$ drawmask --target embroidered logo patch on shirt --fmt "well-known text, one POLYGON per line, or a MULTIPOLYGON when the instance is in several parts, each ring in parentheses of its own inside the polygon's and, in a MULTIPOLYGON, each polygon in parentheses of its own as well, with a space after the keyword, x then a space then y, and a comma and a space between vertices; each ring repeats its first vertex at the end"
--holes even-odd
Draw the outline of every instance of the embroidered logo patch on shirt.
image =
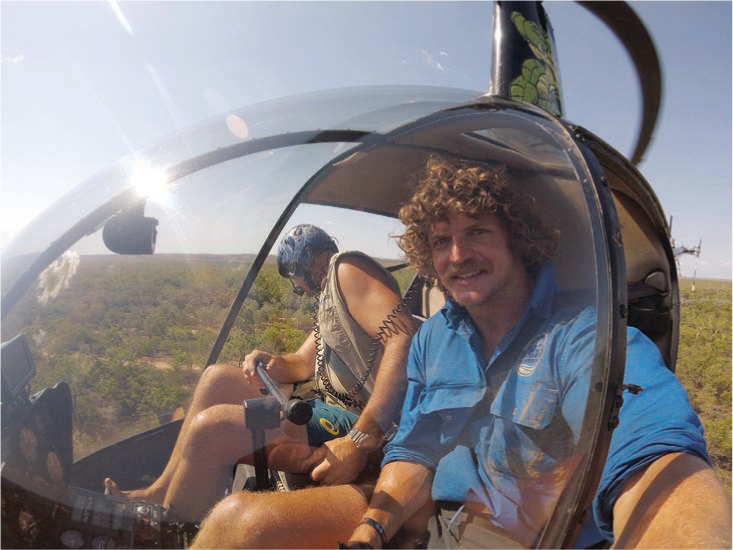
POLYGON ((527 377, 531 376, 544 355, 548 334, 544 334, 544 335, 536 339, 525 348, 527 351, 521 361, 517 369, 520 376, 527 377))

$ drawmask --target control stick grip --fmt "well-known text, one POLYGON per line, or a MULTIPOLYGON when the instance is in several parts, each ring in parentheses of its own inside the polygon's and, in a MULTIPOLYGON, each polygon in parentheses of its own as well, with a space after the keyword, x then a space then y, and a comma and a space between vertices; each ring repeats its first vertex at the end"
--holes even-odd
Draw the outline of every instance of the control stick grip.
POLYGON ((285 418, 296 425, 304 425, 312 418, 312 410, 308 403, 300 399, 295 398, 288 400, 282 395, 277 386, 267 372, 263 363, 258 362, 255 367, 256 372, 264 384, 268 391, 279 402, 285 418))

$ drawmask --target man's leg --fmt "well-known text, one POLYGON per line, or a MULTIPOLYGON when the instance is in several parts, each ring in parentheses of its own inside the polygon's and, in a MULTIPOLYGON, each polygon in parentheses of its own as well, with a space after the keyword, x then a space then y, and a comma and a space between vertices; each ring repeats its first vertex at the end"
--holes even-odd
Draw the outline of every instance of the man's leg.
MULTIPOLYGON (((254 463, 252 440, 252 432, 245 427, 243 405, 212 405, 192 417, 186 433, 179 441, 182 450, 162 504, 171 510, 172 517, 185 521, 200 521, 208 509, 223 496, 234 465, 239 459, 250 464, 254 463)), ((273 469, 299 473, 309 472, 323 457, 323 451, 309 446, 306 426, 298 426, 286 421, 276 428, 266 431, 268 466, 273 469)))
POLYGON ((107 489, 112 493, 134 499, 139 499, 160 504, 164 502, 170 484, 177 470, 184 446, 183 442, 186 438, 192 421, 198 414, 215 405, 222 404, 239 404, 242 411, 241 405, 244 399, 262 396, 258 389, 248 386, 239 367, 218 364, 210 366, 204 370, 196 387, 190 408, 186 416, 169 461, 164 471, 158 479, 147 488, 127 491, 121 491, 114 482, 108 478, 105 482, 107 489))
MULTIPOLYGON (((185 521, 199 521, 207 510, 222 497, 234 465, 240 458, 252 465, 253 457, 251 431, 245 428, 243 407, 239 405, 218 405, 207 408, 193 417, 186 433, 180 440, 182 450, 162 504, 172 510, 173 517, 185 521)), ((286 447, 289 452, 280 452, 278 460, 269 460, 268 466, 295 472, 306 472, 312 467, 313 449, 306 444, 305 427, 284 423, 280 427, 266 431, 268 455, 273 456, 273 448, 286 447), (302 432, 297 439, 283 434, 283 428, 286 424, 289 432, 302 432)))
POLYGON ((371 488, 352 485, 317 487, 289 492, 258 493, 242 492, 230 496, 215 506, 202 524, 190 548, 336 548, 339 541, 346 541, 361 519, 371 496, 371 488))

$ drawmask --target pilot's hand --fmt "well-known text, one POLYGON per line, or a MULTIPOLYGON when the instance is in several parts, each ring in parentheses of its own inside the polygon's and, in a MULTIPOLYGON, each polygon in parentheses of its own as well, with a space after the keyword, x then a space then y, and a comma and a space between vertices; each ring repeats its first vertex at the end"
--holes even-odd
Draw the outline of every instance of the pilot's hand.
POLYGON ((274 356, 266 351, 254 350, 245 357, 242 369, 245 380, 250 380, 253 378, 257 377, 255 368, 258 363, 262 363, 267 371, 274 363, 274 356))
POLYGON ((358 449, 349 437, 342 437, 327 442, 317 450, 323 455, 321 462, 311 471, 311 478, 326 485, 348 484, 354 481, 365 467, 368 455, 363 451, 358 449))

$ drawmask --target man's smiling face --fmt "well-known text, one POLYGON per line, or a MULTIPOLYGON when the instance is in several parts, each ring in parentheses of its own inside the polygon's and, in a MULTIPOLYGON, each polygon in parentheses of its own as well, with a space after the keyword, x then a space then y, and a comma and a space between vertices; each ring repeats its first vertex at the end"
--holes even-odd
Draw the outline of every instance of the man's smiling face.
POLYGON ((443 221, 436 222, 431 229, 428 238, 434 267, 442 284, 450 293, 456 302, 469 309, 489 303, 498 296, 504 298, 503 292, 511 294, 514 281, 524 273, 524 267, 519 259, 510 248, 509 236, 503 222, 495 214, 487 214, 476 218, 461 214, 456 214, 443 221))

